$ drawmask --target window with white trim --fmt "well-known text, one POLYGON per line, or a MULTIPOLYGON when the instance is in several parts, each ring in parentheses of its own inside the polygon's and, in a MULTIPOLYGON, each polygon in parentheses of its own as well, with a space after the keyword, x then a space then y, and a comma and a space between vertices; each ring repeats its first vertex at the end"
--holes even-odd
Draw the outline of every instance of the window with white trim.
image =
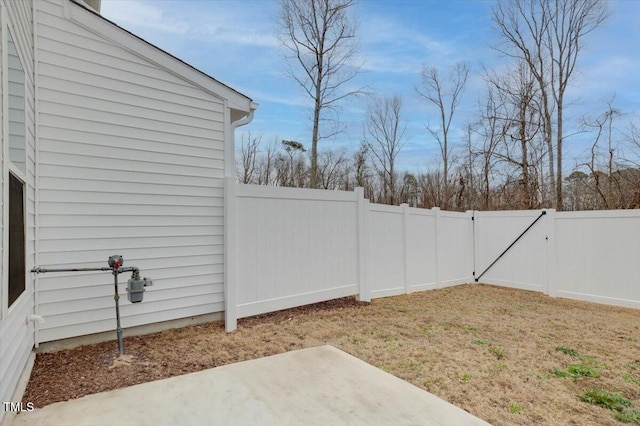
POLYGON ((25 254, 24 185, 20 179, 10 172, 9 175, 9 234, 8 273, 9 279, 8 306, 11 306, 26 289, 25 272, 25 254))

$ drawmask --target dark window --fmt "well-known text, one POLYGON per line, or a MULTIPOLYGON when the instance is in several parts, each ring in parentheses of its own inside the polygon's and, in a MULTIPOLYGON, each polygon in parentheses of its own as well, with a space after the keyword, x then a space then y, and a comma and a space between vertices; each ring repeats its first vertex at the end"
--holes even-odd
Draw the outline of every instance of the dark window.
POLYGON ((24 204, 24 184, 17 178, 13 174, 9 173, 9 273, 9 297, 8 306, 11 306, 16 300, 25 290, 25 247, 24 204))

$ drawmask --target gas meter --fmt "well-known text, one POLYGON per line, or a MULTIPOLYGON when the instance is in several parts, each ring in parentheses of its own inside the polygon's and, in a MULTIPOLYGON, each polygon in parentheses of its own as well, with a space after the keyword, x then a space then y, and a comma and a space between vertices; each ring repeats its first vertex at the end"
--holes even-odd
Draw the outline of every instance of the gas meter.
POLYGON ((126 289, 129 302, 133 303, 137 303, 142 302, 143 298, 143 294, 145 290, 145 287, 150 286, 153 284, 152 280, 146 277, 142 279, 140 278, 139 271, 133 271, 132 277, 128 280, 126 289))

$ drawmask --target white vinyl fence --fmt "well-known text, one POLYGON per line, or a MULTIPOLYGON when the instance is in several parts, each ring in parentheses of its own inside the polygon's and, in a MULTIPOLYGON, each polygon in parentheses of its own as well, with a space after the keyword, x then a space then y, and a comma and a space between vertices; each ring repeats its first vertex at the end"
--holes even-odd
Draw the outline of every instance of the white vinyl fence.
POLYGON ((368 301, 372 298, 390 296, 470 282, 472 278, 472 228, 471 213, 443 212, 436 208, 429 210, 407 207, 370 204, 364 197, 362 188, 358 188, 353 192, 329 191, 236 184, 231 180, 226 180, 227 240, 225 317, 227 330, 235 329, 237 319, 249 316, 355 294, 361 300, 368 301))
POLYGON ((640 308, 640 209, 623 211, 558 212, 555 216, 555 270, 554 285, 549 295, 636 308, 640 308))
POLYGON ((479 282, 505 286, 548 293, 549 286, 548 279, 548 245, 553 243, 547 239, 552 212, 546 211, 503 211, 501 212, 474 212, 474 230, 475 276, 479 278, 479 282), (513 246, 497 261, 498 257, 514 242, 513 246), (515 240, 526 230, 519 240, 515 240))
POLYGON ((471 278, 472 241, 471 236, 471 213, 444 212, 436 208, 431 210, 412 208, 407 205, 395 206, 368 204, 368 225, 365 232, 368 234, 366 250, 368 258, 367 269, 370 276, 367 282, 367 288, 372 298, 389 296, 444 287, 469 282, 471 278))
POLYGON ((537 211, 478 212, 474 213, 475 241, 475 272, 477 277, 526 229, 531 225, 530 229, 480 278, 478 282, 543 292, 555 297, 562 297, 635 308, 640 308, 640 210, 609 211, 557 212, 553 210, 537 211))
POLYGON ((238 262, 236 276, 236 300, 238 317, 244 317, 334 298, 357 294, 359 290, 358 263, 359 254, 358 233, 358 204, 355 196, 360 193, 313 191, 296 189, 253 186, 238 186, 237 201, 237 228, 235 254, 238 262))
POLYGON ((225 262, 226 327, 228 331, 235 329, 238 318, 353 295, 364 300, 475 282, 543 292, 549 295, 640 308, 640 211, 557 213, 553 210, 485 212, 446 212, 436 208, 430 210, 407 207, 370 204, 359 187, 353 192, 312 190, 236 184, 232 179, 227 179, 225 193, 227 258, 225 262))

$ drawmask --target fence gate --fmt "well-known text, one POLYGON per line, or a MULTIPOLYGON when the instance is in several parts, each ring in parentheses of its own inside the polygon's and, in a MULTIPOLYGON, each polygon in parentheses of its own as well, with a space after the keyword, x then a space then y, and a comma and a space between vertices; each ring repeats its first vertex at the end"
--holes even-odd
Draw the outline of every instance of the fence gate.
POLYGON ((553 223, 546 211, 534 211, 474 212, 474 278, 477 282, 548 293, 548 272, 549 228, 553 223))

